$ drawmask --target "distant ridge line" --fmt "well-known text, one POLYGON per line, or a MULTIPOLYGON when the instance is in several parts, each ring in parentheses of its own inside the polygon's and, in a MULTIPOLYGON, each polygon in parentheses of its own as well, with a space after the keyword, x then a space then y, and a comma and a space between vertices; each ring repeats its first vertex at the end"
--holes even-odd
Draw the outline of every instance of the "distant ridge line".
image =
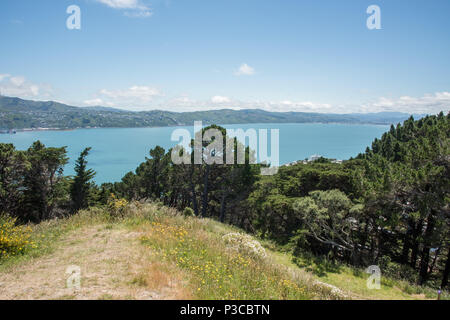
MULTIPOLYGON (((33 128, 73 129, 78 128, 105 127, 156 127, 193 125, 194 121, 201 121, 205 124, 283 123, 332 123, 355 124, 373 124, 382 125, 397 124, 409 118, 411 114, 396 112, 391 112, 343 114, 300 112, 274 112, 258 109, 249 109, 235 110, 229 109, 181 112, 159 110, 141 111, 130 111, 102 106, 86 107, 76 107, 53 101, 40 101, 26 100, 15 97, 0 96, 0 129, 5 130, 33 128)), ((413 117, 417 119, 426 115, 420 114, 413 117)))

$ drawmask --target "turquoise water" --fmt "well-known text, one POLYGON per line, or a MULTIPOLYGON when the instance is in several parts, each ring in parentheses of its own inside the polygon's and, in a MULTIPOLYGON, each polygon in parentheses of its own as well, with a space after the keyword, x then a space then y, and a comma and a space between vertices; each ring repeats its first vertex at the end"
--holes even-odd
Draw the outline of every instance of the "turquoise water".
MULTIPOLYGON (((174 130, 180 128, 186 128, 193 134, 193 127, 165 127, 161 128, 115 128, 81 129, 70 131, 47 131, 19 132, 14 135, 0 134, 0 143, 13 143, 17 149, 23 150, 28 148, 34 141, 39 140, 47 146, 56 147, 67 146, 68 154, 70 161, 65 170, 65 174, 73 174, 73 165, 80 152, 86 147, 93 147, 89 157, 89 164, 97 173, 95 180, 98 183, 119 181, 128 171, 134 171, 139 164, 144 161, 150 149, 158 145, 163 146, 166 150, 178 143, 171 141, 171 135, 174 130)), ((236 129, 241 128, 245 130, 250 128, 259 129, 279 129, 280 134, 279 145, 280 164, 284 164, 298 160, 302 160, 314 154, 318 154, 325 157, 345 160, 362 152, 370 145, 374 138, 380 137, 384 132, 388 130, 390 126, 331 124, 240 124, 238 125, 227 125, 223 127, 236 129)))

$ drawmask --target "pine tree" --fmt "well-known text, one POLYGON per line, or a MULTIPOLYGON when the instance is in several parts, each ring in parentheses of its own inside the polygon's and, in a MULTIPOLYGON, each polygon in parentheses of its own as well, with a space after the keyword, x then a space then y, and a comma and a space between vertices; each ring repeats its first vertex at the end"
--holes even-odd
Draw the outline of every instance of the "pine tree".
POLYGON ((93 169, 87 169, 87 162, 86 158, 88 155, 91 148, 85 148, 81 153, 79 157, 76 162, 75 169, 76 175, 71 186, 70 192, 72 201, 72 208, 74 212, 88 207, 89 205, 91 184, 91 180, 96 174, 93 169))

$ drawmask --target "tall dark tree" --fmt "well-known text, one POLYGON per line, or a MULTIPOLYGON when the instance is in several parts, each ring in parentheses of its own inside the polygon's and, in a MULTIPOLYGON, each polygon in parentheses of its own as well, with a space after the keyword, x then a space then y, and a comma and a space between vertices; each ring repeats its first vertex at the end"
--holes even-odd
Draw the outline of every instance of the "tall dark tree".
POLYGON ((91 196, 90 191, 91 191, 92 183, 91 181, 96 174, 94 170, 87 168, 88 161, 86 159, 91 149, 90 147, 82 151, 79 157, 76 161, 75 168, 75 172, 76 174, 73 180, 70 190, 70 194, 72 202, 72 208, 73 212, 83 209, 88 207, 91 196))

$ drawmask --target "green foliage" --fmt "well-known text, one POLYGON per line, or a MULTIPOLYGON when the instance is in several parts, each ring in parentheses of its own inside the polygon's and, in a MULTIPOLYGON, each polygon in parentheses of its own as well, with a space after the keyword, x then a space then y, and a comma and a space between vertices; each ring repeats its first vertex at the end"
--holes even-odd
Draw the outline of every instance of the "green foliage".
POLYGON ((2 212, 7 212, 21 221, 32 221, 36 222, 53 217, 66 206, 67 198, 68 179, 63 176, 63 167, 67 163, 66 148, 47 148, 41 142, 37 141, 27 151, 17 151, 11 144, 0 144, 0 208, 2 212))
POLYGON ((0 212, 8 212, 15 215, 20 211, 24 195, 22 190, 24 183, 25 173, 29 168, 30 164, 28 161, 24 152, 16 151, 12 144, 4 144, 0 143, 0 212))
POLYGON ((448 212, 450 184, 449 160, 450 114, 446 116, 442 113, 437 116, 428 116, 417 121, 410 117, 403 125, 394 126, 362 154, 341 164, 333 164, 323 160, 306 164, 299 164, 280 169, 277 175, 261 179, 248 199, 253 226, 262 236, 293 245, 296 250, 308 250, 317 255, 328 255, 354 265, 379 264, 385 258, 391 259, 384 269, 394 277, 422 283, 426 281, 437 286, 446 286, 448 282, 449 264, 449 216, 448 212), (441 274, 442 282, 435 281, 441 274), (296 211, 291 209, 294 202, 296 211))
MULTIPOLYGON (((366 206, 372 210, 369 214, 373 217, 378 216, 378 220, 383 220, 382 231, 391 232, 391 237, 381 234, 377 235, 385 244, 381 248, 383 255, 389 255, 398 262, 405 264, 409 261, 410 266, 414 269, 419 269, 419 283, 424 283, 433 275, 429 270, 431 261, 430 248, 445 248, 449 246, 449 219, 448 210, 450 183, 449 148, 450 130, 449 113, 446 117, 442 112, 437 116, 428 116, 415 122, 412 117, 383 135, 380 140, 375 140, 371 148, 357 158, 365 160, 366 166, 365 170, 366 178, 372 187, 366 206), (400 241, 402 248, 402 252, 394 252, 398 247, 400 241), (375 168, 380 172, 377 176, 371 173, 375 168), (381 211, 384 207, 389 209, 381 211)), ((445 260, 436 256, 434 261, 441 261, 441 265, 445 260)), ((445 270, 444 275, 448 273, 448 268, 440 267, 445 270)), ((447 280, 443 280, 441 285, 445 287, 447 280)))
POLYGON ((184 216, 186 217, 190 217, 195 216, 194 210, 189 207, 185 207, 187 208, 184 208, 183 213, 184 216))
POLYGON ((358 216, 352 215, 358 211, 353 209, 354 205, 343 192, 336 190, 331 190, 327 191, 317 191, 311 192, 309 197, 298 199, 294 205, 294 209, 298 214, 302 223, 307 229, 314 240, 333 249, 336 254, 337 249, 350 251, 353 255, 356 248, 351 232, 355 230, 358 216))
POLYGON ((226 129, 213 125, 203 129, 203 133, 210 129, 216 129, 222 134, 223 140, 221 145, 222 150, 210 149, 210 145, 216 140, 213 136, 211 142, 206 142, 197 147, 193 142, 189 150, 175 149, 175 152, 187 152, 193 161, 195 147, 203 154, 207 154, 211 157, 214 153, 223 157, 223 164, 205 162, 201 165, 181 164, 174 165, 171 160, 172 149, 166 151, 158 146, 149 151, 150 156, 146 161, 138 166, 135 173, 131 172, 125 175, 120 183, 102 186, 117 195, 129 199, 161 201, 162 203, 182 210, 186 207, 191 207, 196 216, 209 217, 215 217, 223 221, 242 221, 247 210, 245 199, 252 190, 253 186, 259 175, 259 165, 250 165, 250 159, 253 155, 251 150, 242 146, 237 140, 226 136, 226 129), (225 165, 227 154, 231 152, 236 161, 238 148, 244 151, 245 164, 225 165), (227 150, 227 142, 235 148, 227 150))
POLYGON ((34 222, 38 222, 52 217, 60 203, 67 200, 67 188, 63 174, 63 167, 68 161, 66 154, 66 147, 58 148, 47 148, 38 140, 27 150, 26 155, 31 167, 25 172, 24 183, 24 218, 34 222))
POLYGON ((84 209, 88 207, 92 197, 91 191, 92 187, 91 181, 95 175, 95 171, 92 169, 87 169, 87 162, 86 158, 88 155, 91 148, 85 148, 81 153, 79 157, 76 162, 75 169, 76 176, 74 178, 70 190, 70 194, 72 201, 72 210, 76 212, 81 209, 84 209))

